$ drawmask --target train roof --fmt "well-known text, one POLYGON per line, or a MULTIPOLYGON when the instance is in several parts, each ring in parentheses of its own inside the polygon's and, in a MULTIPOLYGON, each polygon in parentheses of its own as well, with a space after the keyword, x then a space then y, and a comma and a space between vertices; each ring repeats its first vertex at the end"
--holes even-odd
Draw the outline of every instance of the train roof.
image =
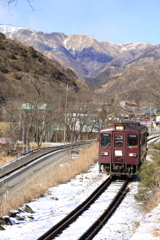
POLYGON ((147 131, 147 127, 144 125, 138 122, 128 121, 121 121, 123 122, 117 121, 119 122, 114 122, 113 125, 107 126, 101 129, 100 132, 103 131, 101 132, 106 131, 113 131, 115 130, 115 126, 125 126, 125 129, 128 130, 134 130, 132 129, 139 131, 143 129, 146 129, 147 131))

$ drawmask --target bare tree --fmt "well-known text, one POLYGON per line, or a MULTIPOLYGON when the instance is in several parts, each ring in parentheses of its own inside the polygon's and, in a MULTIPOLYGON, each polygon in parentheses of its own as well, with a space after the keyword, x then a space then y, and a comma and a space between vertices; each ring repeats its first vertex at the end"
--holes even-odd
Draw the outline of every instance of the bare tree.
POLYGON ((18 124, 17 126, 18 122, 17 120, 19 117, 18 112, 17 110, 19 106, 18 105, 16 101, 8 101, 5 105, 5 110, 3 111, 4 115, 4 117, 5 121, 9 123, 10 127, 10 135, 11 137, 16 139, 18 134, 18 124))
MULTIPOLYGON (((53 87, 49 86, 48 85, 43 79, 35 78, 34 78, 30 80, 31 84, 28 90, 29 90, 29 104, 30 102, 29 110, 25 110, 25 121, 26 135, 25 133, 27 144, 29 144, 29 142, 33 137, 38 146, 40 146, 43 140, 45 142, 45 138, 51 130, 53 124, 58 118, 56 112, 57 114, 57 109, 58 107, 56 103, 55 99, 57 99, 57 94, 53 87)), ((27 101, 28 99, 28 95, 26 99, 27 101)))
MULTIPOLYGON (((9 7, 12 3, 13 4, 16 6, 18 4, 19 0, 0 0, 0 1, 4 3, 4 6, 7 5, 9 9, 9 7)), ((25 0, 28 4, 29 8, 30 6, 31 11, 34 11, 34 8, 32 2, 33 4, 33 0, 25 0)))
MULTIPOLYGON (((30 81, 29 85, 27 80, 23 82, 23 90, 21 98, 16 98, 7 101, 5 105, 5 120, 10 123, 11 127, 11 136, 13 136, 17 139, 22 140, 29 146, 30 141, 36 141, 39 147, 42 142, 51 130, 53 123, 57 117, 55 113, 56 111, 56 105, 54 101, 57 96, 55 93, 54 88, 51 88, 43 79, 35 78, 33 77, 30 81)), ((51 133, 50 136, 51 139, 51 133)))
MULTIPOLYGON (((13 3, 17 4, 18 2, 18 0, 0 0, 2 1, 9 5, 9 4, 13 3)), ((26 0, 27 3, 28 1, 28 3, 32 8, 31 2, 34 2, 30 0, 26 0)))
POLYGON ((158 109, 160 105, 160 73, 159 66, 160 64, 158 60, 155 64, 147 67, 146 71, 146 75, 145 75, 148 82, 148 90, 146 87, 145 92, 147 93, 147 97, 148 101, 153 102, 158 109))

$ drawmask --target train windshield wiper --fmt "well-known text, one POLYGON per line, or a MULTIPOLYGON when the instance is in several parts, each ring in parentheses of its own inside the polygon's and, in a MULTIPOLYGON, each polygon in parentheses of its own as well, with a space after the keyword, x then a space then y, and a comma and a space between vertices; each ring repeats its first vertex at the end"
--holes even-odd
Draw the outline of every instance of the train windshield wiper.
POLYGON ((104 147, 107 148, 110 144, 110 142, 108 142, 108 144, 104 147))

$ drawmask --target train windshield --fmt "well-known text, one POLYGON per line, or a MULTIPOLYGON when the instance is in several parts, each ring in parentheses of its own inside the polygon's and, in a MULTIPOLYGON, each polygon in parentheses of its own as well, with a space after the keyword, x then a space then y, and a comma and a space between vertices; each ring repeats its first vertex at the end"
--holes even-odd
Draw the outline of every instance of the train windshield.
POLYGON ((123 135, 116 135, 115 138, 115 147, 122 147, 123 145, 123 135))
POLYGON ((111 146, 111 134, 101 134, 101 146, 105 146, 106 147, 111 146))
POLYGON ((134 147, 132 146, 137 147, 138 145, 138 135, 128 135, 128 140, 127 144, 128 148, 130 146, 134 147))

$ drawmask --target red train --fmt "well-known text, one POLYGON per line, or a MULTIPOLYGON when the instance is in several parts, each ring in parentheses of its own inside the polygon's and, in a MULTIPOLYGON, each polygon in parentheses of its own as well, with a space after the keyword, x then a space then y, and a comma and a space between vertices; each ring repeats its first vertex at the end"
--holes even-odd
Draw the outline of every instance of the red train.
POLYGON ((111 175, 125 175, 131 177, 135 175, 141 164, 141 160, 145 157, 147 148, 147 144, 148 128, 144 125, 143 125, 138 122, 115 122, 112 126, 108 126, 101 129, 99 133, 98 139, 99 145, 99 155, 98 159, 99 165, 99 172, 104 171, 111 175))

